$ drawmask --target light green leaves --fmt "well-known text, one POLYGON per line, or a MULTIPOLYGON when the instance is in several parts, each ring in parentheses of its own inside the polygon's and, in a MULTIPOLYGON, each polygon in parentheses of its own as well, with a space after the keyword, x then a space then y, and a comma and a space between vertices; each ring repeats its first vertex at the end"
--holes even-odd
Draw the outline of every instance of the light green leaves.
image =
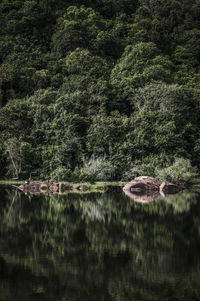
POLYGON ((119 62, 115 66, 112 71, 111 76, 111 83, 120 93, 126 97, 129 96, 130 90, 137 87, 143 86, 147 83, 152 80, 160 80, 166 82, 170 82, 171 78, 170 79, 171 73, 170 68, 172 64, 167 56, 161 55, 159 50, 156 45, 151 42, 146 43, 142 42, 133 46, 127 46, 119 62))

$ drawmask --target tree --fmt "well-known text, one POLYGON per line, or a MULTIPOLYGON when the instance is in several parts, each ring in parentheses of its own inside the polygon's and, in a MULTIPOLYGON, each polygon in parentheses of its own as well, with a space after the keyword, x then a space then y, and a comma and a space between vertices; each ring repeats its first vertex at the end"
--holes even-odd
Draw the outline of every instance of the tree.
POLYGON ((96 55, 92 55, 90 51, 86 49, 77 48, 77 49, 67 55, 65 59, 65 74, 69 76, 72 75, 80 75, 90 79, 90 82, 93 81, 104 79, 105 80, 109 78, 110 67, 106 60, 96 55))
POLYGON ((149 82, 153 80, 161 80, 165 82, 171 82, 171 70, 172 64, 170 60, 167 56, 161 54, 159 50, 154 43, 150 42, 146 43, 142 42, 132 46, 127 46, 120 60, 114 67, 111 73, 111 83, 114 89, 123 102, 127 100, 129 96, 132 89, 143 86, 149 82))
POLYGON ((103 26, 103 22, 101 16, 91 8, 87 8, 83 5, 79 8, 75 6, 70 6, 67 11, 63 16, 58 19, 57 24, 56 30, 52 37, 52 42, 53 50, 62 57, 66 56, 67 53, 74 50, 78 47, 87 48, 91 49, 93 47, 93 43, 98 33, 103 26))
POLYGON ((195 29, 191 30, 185 31, 182 37, 181 45, 177 45, 174 51, 173 56, 174 61, 176 65, 176 72, 174 77, 175 81, 179 84, 183 84, 194 87, 198 87, 199 85, 200 71, 199 67, 200 57, 199 53, 200 51, 199 45, 200 39, 200 30, 198 29, 195 29))
POLYGON ((9 157, 10 164, 8 168, 8 174, 12 176, 13 177, 18 179, 22 171, 25 157, 27 152, 29 152, 31 147, 29 143, 20 141, 19 139, 12 137, 14 138, 10 138, 4 142, 5 150, 9 157))
POLYGON ((199 102, 198 97, 200 91, 182 86, 174 85, 168 85, 164 83, 156 82, 146 85, 145 87, 133 90, 130 100, 133 112, 131 116, 133 127, 133 131, 130 131, 129 138, 128 139, 132 141, 132 148, 137 159, 153 154, 165 153, 168 156, 180 156, 191 157, 194 153, 194 149, 197 142, 199 122, 199 102))
POLYGON ((140 5, 136 13, 135 23, 134 26, 136 31, 142 30, 142 29, 146 31, 152 42, 156 43, 166 53, 170 55, 173 51, 177 44, 181 41, 184 31, 192 27, 197 28, 199 27, 198 17, 199 19, 199 3, 192 1, 171 0, 167 0, 164 2, 160 0, 140 0, 140 5), (194 9, 196 11, 194 14, 194 9))

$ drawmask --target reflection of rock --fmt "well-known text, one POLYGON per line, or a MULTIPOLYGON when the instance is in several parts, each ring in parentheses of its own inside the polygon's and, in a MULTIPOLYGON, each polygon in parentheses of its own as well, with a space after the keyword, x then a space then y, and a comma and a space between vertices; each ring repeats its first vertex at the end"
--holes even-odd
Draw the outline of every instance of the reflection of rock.
POLYGON ((126 195, 135 201, 144 203, 149 202, 154 200, 160 196, 167 197, 169 197, 178 192, 181 190, 178 186, 174 184, 169 182, 165 182, 161 183, 157 180, 151 177, 143 176, 134 179, 125 185, 123 189, 126 195))
POLYGON ((160 197, 169 198, 173 197, 175 195, 173 194, 166 194, 162 192, 159 193, 158 191, 152 191, 145 194, 146 193, 139 192, 139 193, 128 191, 130 190, 124 190, 125 195, 129 197, 131 199, 136 202, 143 203, 147 203, 151 202, 160 197))
POLYGON ((160 193, 163 194, 161 193, 168 194, 174 194, 180 191, 181 189, 176 185, 172 183, 168 182, 163 182, 160 186, 160 193))
POLYGON ((20 190, 28 192, 38 194, 36 193, 40 193, 40 191, 41 183, 36 181, 32 182, 27 184, 21 185, 18 187, 20 190))
POLYGON ((184 191, 177 193, 179 194, 170 195, 171 197, 169 198, 168 196, 166 199, 166 203, 172 206, 175 213, 179 213, 188 212, 191 210, 191 206, 192 206, 198 202, 199 198, 199 192, 195 191, 188 191, 184 190, 184 191))
POLYGON ((75 188, 81 191, 85 191, 89 190, 89 187, 85 185, 80 185, 75 188))
POLYGON ((141 193, 134 193, 128 190, 124 190, 125 195, 128 196, 128 197, 136 202, 145 203, 151 202, 152 201, 159 197, 160 195, 158 191, 153 192, 149 194, 145 194, 140 192, 141 193))

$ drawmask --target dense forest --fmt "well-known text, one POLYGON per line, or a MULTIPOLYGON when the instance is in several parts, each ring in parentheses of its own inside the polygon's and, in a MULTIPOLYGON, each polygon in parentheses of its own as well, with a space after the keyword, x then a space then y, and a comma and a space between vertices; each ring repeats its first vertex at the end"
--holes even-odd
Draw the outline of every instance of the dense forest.
POLYGON ((156 176, 162 168, 169 171, 171 166, 185 174, 184 170, 191 170, 197 172, 200 167, 200 0, 68 0, 2 0, 0 4, 0 178, 53 178, 63 180, 114 180, 127 179, 139 174, 156 176))

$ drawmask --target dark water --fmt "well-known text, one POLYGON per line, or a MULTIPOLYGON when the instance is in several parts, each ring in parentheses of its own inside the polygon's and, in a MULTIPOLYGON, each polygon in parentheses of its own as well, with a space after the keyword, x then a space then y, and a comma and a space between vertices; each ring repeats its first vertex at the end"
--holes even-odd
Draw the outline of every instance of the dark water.
POLYGON ((25 301, 40 300, 57 301, 73 301, 77 300, 90 301, 109 301, 142 300, 155 301, 200 300, 200 192, 183 192, 169 199, 159 199, 153 202, 146 204, 137 203, 125 196, 119 187, 105 193, 57 195, 53 197, 26 195, 17 190, 6 187, 0 186, 0 301, 25 301))

